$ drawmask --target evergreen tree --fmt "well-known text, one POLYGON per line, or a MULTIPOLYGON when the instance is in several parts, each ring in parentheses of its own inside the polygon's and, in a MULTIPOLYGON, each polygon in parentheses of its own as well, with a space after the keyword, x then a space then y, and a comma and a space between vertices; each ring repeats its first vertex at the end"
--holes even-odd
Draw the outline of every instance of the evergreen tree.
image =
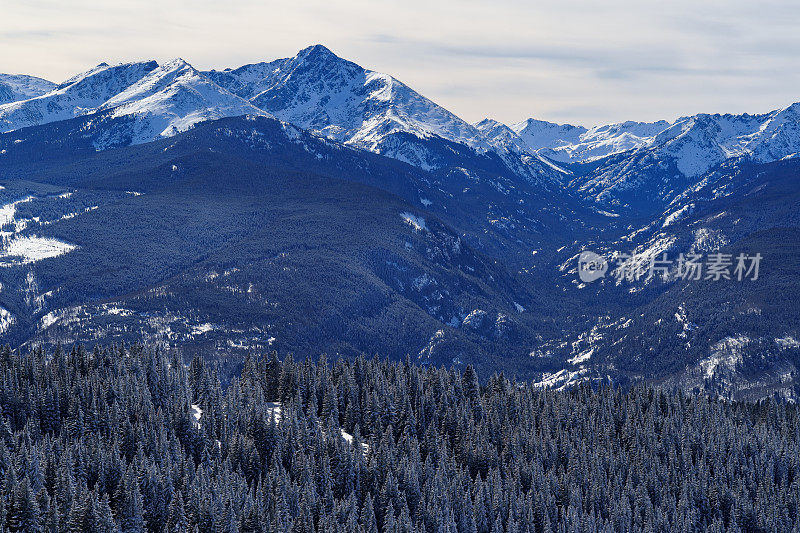
POLYGON ((27 477, 23 479, 13 488, 11 501, 7 511, 6 528, 11 533, 19 532, 30 533, 38 533, 41 529, 40 511, 27 477))

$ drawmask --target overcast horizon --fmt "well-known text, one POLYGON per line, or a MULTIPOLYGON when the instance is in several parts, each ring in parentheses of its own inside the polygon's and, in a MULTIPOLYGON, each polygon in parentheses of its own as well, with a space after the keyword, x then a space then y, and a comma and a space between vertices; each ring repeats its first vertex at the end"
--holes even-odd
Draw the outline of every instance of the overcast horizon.
POLYGON ((238 0, 228 4, 180 1, 171 5, 125 1, 110 6, 79 0, 65 7, 51 0, 38 0, 19 6, 0 0, 4 20, 0 25, 0 46, 4 51, 0 72, 35 75, 58 82, 99 63, 182 57, 199 69, 221 68, 291 56, 304 47, 318 43, 366 68, 388 73, 472 123, 488 116, 509 124, 530 118, 586 125, 632 120, 672 119, 695 113, 762 113, 800 101, 794 89, 800 80, 795 58, 800 50, 800 7, 783 1, 754 6, 742 1, 708 2, 700 6, 684 0, 651 6, 625 0, 602 3, 570 2, 542 7, 508 0, 494 5, 476 2, 407 2, 402 10, 387 2, 346 1, 333 5, 322 2, 255 4, 238 0))

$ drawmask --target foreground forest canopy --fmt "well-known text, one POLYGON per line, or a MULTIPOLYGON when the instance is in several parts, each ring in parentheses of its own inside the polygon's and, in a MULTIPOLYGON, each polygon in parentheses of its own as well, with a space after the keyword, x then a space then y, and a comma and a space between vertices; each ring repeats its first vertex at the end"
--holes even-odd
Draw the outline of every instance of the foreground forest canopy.
POLYGON ((375 360, 301 362, 273 357, 246 360, 239 375, 229 380, 219 366, 196 359, 186 365, 179 358, 139 347, 21 353, 0 350, 0 531, 93 531, 402 532, 682 531, 797 531, 800 526, 800 423, 797 406, 766 400, 759 403, 732 403, 639 387, 626 391, 584 386, 561 392, 540 390, 496 375, 481 385, 471 367, 463 372, 375 360))

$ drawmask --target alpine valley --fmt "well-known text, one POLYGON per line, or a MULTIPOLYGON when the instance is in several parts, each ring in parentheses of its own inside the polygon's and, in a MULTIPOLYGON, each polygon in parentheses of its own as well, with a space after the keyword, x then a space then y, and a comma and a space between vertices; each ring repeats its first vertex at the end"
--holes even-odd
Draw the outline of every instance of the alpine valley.
POLYGON ((58 84, 30 76, 0 75, 0 341, 13 347, 149 342, 188 355, 222 353, 237 361, 245 354, 275 351, 300 357, 351 358, 362 354, 434 365, 473 366, 484 376, 500 371, 543 387, 560 388, 591 380, 624 384, 641 381, 732 398, 800 397, 800 103, 758 115, 694 115, 671 121, 618 123, 589 128, 530 119, 508 125, 489 119, 470 124, 389 75, 367 70, 316 44, 289 58, 218 71, 199 71, 182 59, 99 65, 58 84), (609 275, 593 283, 580 283, 577 258, 585 249, 610 257, 631 253, 643 259, 686 253, 762 254, 758 279, 687 280, 672 272, 625 281, 609 275))

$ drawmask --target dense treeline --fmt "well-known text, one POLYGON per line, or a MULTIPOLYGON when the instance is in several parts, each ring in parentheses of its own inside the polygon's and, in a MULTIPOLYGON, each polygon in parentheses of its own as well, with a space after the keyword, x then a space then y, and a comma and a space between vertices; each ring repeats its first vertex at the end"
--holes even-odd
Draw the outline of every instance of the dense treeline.
POLYGON ((18 354, 0 350, 0 531, 215 531, 278 532, 343 531, 390 532, 693 531, 800 531, 800 423, 796 406, 766 401, 756 404, 730 403, 636 387, 628 391, 582 387, 563 392, 543 391, 496 376, 481 385, 471 367, 462 372, 374 360, 301 362, 273 357, 246 360, 242 372, 223 389, 217 368, 196 359, 186 366, 176 357, 136 347, 18 354))

